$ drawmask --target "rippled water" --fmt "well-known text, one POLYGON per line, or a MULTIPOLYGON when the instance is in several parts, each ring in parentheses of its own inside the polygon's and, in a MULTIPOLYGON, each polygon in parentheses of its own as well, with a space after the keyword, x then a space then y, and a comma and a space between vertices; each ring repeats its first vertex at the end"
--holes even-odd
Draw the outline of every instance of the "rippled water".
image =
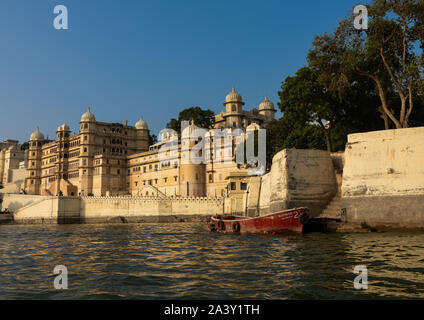
POLYGON ((424 298, 424 233, 312 234, 303 235, 279 236, 216 234, 211 233, 200 223, 179 224, 64 225, 23 226, 0 225, 0 299, 118 299, 122 298, 145 299, 340 299, 385 298, 424 298), (52 271, 56 265, 65 265, 69 272, 69 290, 54 290, 53 283, 55 276, 52 271), (356 276, 353 272, 355 265, 366 265, 369 273, 368 290, 354 290, 353 280, 356 276))

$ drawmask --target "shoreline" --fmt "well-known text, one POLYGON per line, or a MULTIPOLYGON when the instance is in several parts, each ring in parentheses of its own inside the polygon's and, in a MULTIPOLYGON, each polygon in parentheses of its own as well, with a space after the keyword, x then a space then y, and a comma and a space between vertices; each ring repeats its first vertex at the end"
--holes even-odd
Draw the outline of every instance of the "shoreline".
MULTIPOLYGON (((15 221, 12 214, 0 214, 0 226, 5 225, 17 225, 21 226, 30 225, 63 225, 72 224, 103 225, 136 224, 165 223, 177 224, 184 223, 203 223, 208 216, 204 215, 174 215, 152 216, 137 217, 125 216, 94 218, 85 219, 79 218, 62 220, 38 218, 15 221)), ((320 222, 318 228, 316 224, 306 224, 303 234, 316 233, 384 233, 389 232, 416 233, 424 232, 424 228, 414 227, 403 227, 392 225, 386 225, 370 226, 364 223, 354 223, 331 220, 331 221, 320 222)))

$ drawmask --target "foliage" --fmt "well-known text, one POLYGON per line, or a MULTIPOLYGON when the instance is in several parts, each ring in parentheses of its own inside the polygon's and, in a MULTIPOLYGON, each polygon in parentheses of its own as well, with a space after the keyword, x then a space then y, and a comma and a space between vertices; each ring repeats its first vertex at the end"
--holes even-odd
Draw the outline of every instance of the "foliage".
POLYGON ((318 73, 320 82, 324 84, 328 90, 340 95, 353 83, 353 78, 358 75, 372 81, 375 92, 379 95, 380 102, 373 107, 380 111, 387 124, 388 118, 398 128, 408 127, 410 118, 419 96, 423 94, 423 41, 424 29, 423 25, 424 5, 423 0, 374 0, 369 7, 369 28, 365 33, 355 30, 353 24, 354 17, 351 15, 341 21, 334 34, 326 34, 316 37, 313 43, 313 47, 308 54, 308 61, 311 68, 318 73))
POLYGON ((279 92, 280 100, 278 104, 280 109, 283 113, 286 120, 297 128, 310 125, 319 125, 323 131, 326 139, 327 150, 331 151, 331 138, 330 136, 331 128, 336 121, 337 115, 340 111, 342 107, 332 95, 328 93, 324 85, 318 82, 318 75, 309 68, 305 67, 298 70, 294 77, 287 77, 279 92))
MULTIPOLYGON (((373 107, 379 100, 372 87, 369 80, 356 77, 352 77, 353 81, 341 92, 336 94, 319 81, 319 73, 306 66, 297 71, 295 76, 286 78, 281 86, 279 107, 283 114, 283 119, 279 121, 280 130, 284 130, 284 134, 280 134, 280 137, 270 137, 270 139, 276 139, 281 141, 269 141, 273 146, 268 150, 272 153, 279 150, 271 151, 271 149, 281 149, 285 147, 324 149, 331 151, 343 150, 346 143, 347 134, 382 129, 384 123, 378 110, 373 107)), ((270 123, 271 132, 274 132, 273 128, 274 124, 270 123)))
POLYGON ((148 144, 149 142, 149 146, 157 143, 158 141, 157 136, 155 134, 151 134, 149 131, 149 137, 148 137, 149 139, 148 144))
POLYGON ((178 119, 173 118, 168 122, 166 127, 174 130, 180 134, 181 130, 181 121, 189 121, 194 120, 195 125, 202 128, 209 128, 213 120, 214 112, 208 109, 205 110, 198 106, 187 108, 179 113, 178 119))
POLYGON ((268 168, 272 162, 272 159, 275 154, 283 149, 289 148, 304 149, 326 149, 325 137, 323 131, 319 126, 311 124, 298 125, 290 121, 288 118, 283 117, 277 120, 274 120, 266 124, 265 128, 267 133, 266 138, 267 152, 266 156, 268 168))
POLYGON ((29 142, 24 142, 21 146, 21 150, 25 150, 29 149, 29 142))

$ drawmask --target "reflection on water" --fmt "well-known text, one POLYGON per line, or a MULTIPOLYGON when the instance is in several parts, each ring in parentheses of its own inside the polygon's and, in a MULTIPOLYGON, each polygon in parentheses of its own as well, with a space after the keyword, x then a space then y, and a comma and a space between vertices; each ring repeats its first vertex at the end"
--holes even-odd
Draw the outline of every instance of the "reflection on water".
POLYGON ((0 226, 0 299, 94 299, 119 298, 146 299, 353 299, 388 298, 424 298, 424 233, 317 234, 281 236, 235 235, 212 234, 201 223, 187 224, 136 224, 100 225, 0 226), (69 289, 58 291, 53 288, 53 270, 56 265, 66 265, 69 272, 69 289), (358 291, 353 288, 354 266, 367 265, 369 275, 368 290, 358 291))

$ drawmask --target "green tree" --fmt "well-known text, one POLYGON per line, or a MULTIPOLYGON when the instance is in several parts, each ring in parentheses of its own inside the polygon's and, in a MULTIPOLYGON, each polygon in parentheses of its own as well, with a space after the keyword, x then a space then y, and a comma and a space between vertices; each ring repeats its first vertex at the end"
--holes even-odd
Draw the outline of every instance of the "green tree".
POLYGON ((29 142, 24 142, 21 146, 21 150, 25 150, 29 149, 29 142))
MULTIPOLYGON (((307 67, 303 67, 296 72, 295 76, 286 78, 281 86, 279 107, 283 114, 283 118, 277 126, 285 130, 284 138, 278 142, 278 149, 282 146, 287 147, 325 149, 332 151, 344 150, 348 133, 370 131, 383 129, 383 124, 379 110, 373 107, 380 101, 375 93, 371 81, 358 76, 353 76, 352 81, 343 91, 337 92, 328 89, 324 83, 319 81, 320 75, 318 71, 314 71, 307 67), (321 130, 320 134, 317 130, 321 130)), ((271 125, 271 135, 274 130, 271 125)), ((273 145, 276 142, 270 141, 273 145)))
POLYGON ((356 31, 353 24, 354 18, 353 13, 348 17, 340 22, 338 27, 333 34, 326 34, 316 37, 313 43, 313 47, 308 54, 308 60, 310 67, 320 75, 320 81, 330 90, 339 94, 351 85, 353 75, 359 75, 371 80, 381 101, 373 107, 380 111, 387 128, 389 119, 397 129, 408 127, 411 114, 423 91, 423 39, 424 29, 423 25, 424 5, 423 0, 373 0, 369 8, 369 29, 365 32, 356 31))
POLYGON ((339 103, 332 95, 328 93, 324 85, 318 82, 318 76, 309 67, 305 67, 298 70, 294 77, 287 77, 283 83, 281 89, 278 93, 280 97, 280 101, 278 105, 283 114, 286 121, 293 123, 295 128, 303 128, 307 125, 319 125, 323 132, 325 137, 327 150, 331 152, 331 130, 337 120, 337 114, 342 107, 339 103))
POLYGON ((155 134, 151 134, 149 131, 149 146, 157 143, 158 141, 157 136, 155 134))
POLYGON ((272 159, 276 153, 286 148, 307 149, 326 149, 325 138, 323 131, 318 125, 308 124, 302 124, 290 122, 287 118, 283 117, 282 118, 270 121, 265 125, 266 133, 266 157, 268 170, 272 163, 272 159))
POLYGON ((208 109, 205 110, 198 106, 187 108, 179 113, 178 119, 173 118, 168 122, 166 127, 174 130, 180 134, 181 130, 181 121, 189 121, 193 119, 195 124, 199 127, 204 128, 209 128, 212 123, 214 115, 214 112, 208 109))

